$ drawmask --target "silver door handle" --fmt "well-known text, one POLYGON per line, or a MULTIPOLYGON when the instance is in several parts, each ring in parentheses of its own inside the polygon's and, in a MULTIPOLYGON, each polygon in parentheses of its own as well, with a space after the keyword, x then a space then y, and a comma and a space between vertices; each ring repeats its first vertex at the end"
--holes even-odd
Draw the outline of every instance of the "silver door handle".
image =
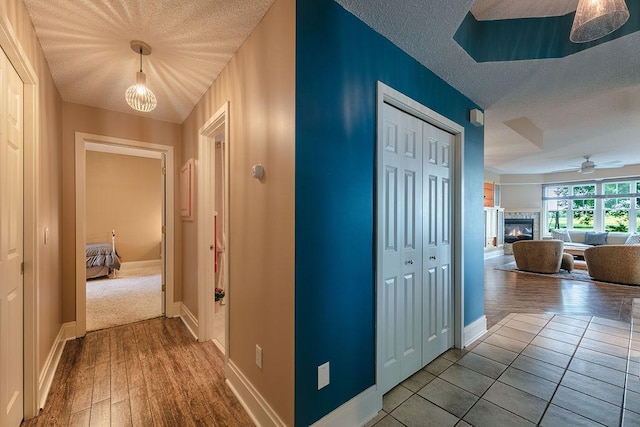
POLYGON ((410 265, 414 264, 414 261, 410 259, 411 260, 407 260, 406 263, 406 264, 410 265))

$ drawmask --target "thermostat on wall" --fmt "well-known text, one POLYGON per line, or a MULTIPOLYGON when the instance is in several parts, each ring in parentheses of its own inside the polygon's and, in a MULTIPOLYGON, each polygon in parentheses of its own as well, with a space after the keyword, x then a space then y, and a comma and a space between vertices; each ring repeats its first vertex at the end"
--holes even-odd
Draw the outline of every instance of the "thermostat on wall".
POLYGON ((264 167, 260 164, 255 164, 257 165, 253 165, 251 169, 251 176, 259 180, 263 178, 264 172, 264 167))

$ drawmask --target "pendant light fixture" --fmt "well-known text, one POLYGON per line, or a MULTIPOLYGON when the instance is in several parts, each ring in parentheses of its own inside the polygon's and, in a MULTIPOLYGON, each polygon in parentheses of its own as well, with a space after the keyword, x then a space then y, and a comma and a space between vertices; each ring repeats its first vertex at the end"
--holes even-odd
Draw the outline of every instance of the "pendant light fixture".
POLYGON ((156 98, 152 91, 147 88, 146 83, 146 76, 142 69, 142 55, 151 55, 151 47, 147 44, 141 41, 133 40, 130 44, 132 50, 140 55, 140 69, 136 74, 136 84, 131 86, 126 90, 125 97, 128 104, 132 109, 143 112, 149 112, 155 109, 157 102, 156 98))
POLYGON ((583 43, 592 41, 607 35, 621 27, 629 19, 629 12, 625 0, 579 0, 570 35, 570 40, 575 43, 583 43))

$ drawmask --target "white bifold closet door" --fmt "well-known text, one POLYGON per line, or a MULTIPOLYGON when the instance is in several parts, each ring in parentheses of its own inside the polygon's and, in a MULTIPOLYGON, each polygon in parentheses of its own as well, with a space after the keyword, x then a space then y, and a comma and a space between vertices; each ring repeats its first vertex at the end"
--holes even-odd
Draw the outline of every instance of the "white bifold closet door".
POLYGON ((453 135, 385 103, 384 105, 383 164, 382 193, 378 211, 382 234, 382 277, 378 279, 379 333, 378 388, 384 393, 423 367, 453 345, 452 322, 453 318, 452 235, 452 197, 451 168, 453 135))

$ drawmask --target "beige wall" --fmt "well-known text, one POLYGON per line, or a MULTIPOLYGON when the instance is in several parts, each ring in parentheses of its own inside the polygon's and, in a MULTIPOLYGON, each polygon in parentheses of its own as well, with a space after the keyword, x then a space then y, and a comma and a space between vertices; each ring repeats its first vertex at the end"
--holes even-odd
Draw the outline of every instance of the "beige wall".
MULTIPOLYGON (((81 132, 127 139, 175 147, 175 165, 174 175, 175 183, 179 182, 181 128, 179 124, 150 119, 137 115, 121 113, 77 104, 64 102, 62 114, 62 174, 63 222, 62 226, 63 236, 63 320, 66 322, 75 320, 75 163, 75 132, 81 132)), ((176 257, 174 281, 175 285, 174 300, 180 301, 181 265, 180 257, 176 257)), ((180 253, 179 249, 181 244, 180 215, 176 210, 174 225, 176 229, 175 243, 176 253, 180 253)))
POLYGON ((500 188, 501 194, 501 207, 508 209, 542 209, 542 188, 541 184, 520 184, 506 185, 502 184, 500 188))
POLYGON ((129 262, 161 259, 162 191, 161 160, 157 159, 90 151, 86 151, 86 239, 88 243, 101 242, 111 242, 111 232, 115 229, 117 251, 122 262, 129 262))
POLYGON ((39 350, 37 363, 41 373, 62 323, 61 239, 61 123, 62 101, 55 85, 29 17, 21 0, 5 0, 0 3, 0 13, 16 34, 19 42, 38 78, 39 116, 39 148, 37 152, 38 166, 37 222, 36 226, 38 270, 36 274, 36 286, 38 319, 37 328, 38 346, 39 350), (46 227, 49 232, 49 241, 45 245, 43 236, 46 227))
MULTIPOLYGON (((235 364, 288 425, 293 425, 294 343, 294 188, 295 122, 295 0, 276 0, 256 29, 235 55, 183 124, 184 159, 198 156, 198 130, 226 101, 230 102, 230 139, 227 144, 230 155, 230 234, 228 240, 230 268, 230 290, 229 294, 230 334, 228 338, 231 363, 235 364), (257 163, 263 163, 266 173, 262 182, 250 177, 250 167, 257 163), (255 365, 255 347, 257 343, 263 348, 264 366, 260 371, 255 365)), ((197 222, 183 224, 183 301, 193 313, 197 313, 197 222)))

